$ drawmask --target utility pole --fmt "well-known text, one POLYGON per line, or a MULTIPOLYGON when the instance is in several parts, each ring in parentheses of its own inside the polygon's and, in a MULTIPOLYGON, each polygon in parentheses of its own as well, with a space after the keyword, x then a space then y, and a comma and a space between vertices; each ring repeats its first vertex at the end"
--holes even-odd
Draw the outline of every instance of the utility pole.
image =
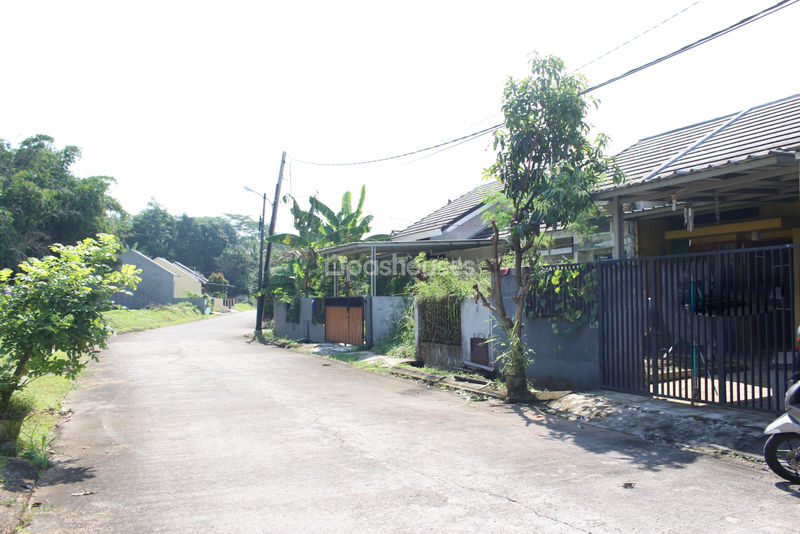
MULTIPOLYGON (((259 264, 258 279, 260 282, 263 278, 263 266, 264 260, 263 256, 264 240, 265 209, 266 203, 266 193, 262 193, 262 213, 259 222, 260 245, 259 250, 259 264)), ((259 296, 257 302, 257 314, 255 332, 256 335, 261 335, 262 331, 263 313, 263 298, 261 294, 263 289, 259 287, 259 296)), ((245 186, 246 190, 254 192, 255 191, 245 186)))
MULTIPOLYGON (((260 286, 257 315, 257 323, 255 331, 256 335, 261 335, 262 331, 263 313, 265 305, 265 292, 267 284, 269 280, 272 243, 268 241, 267 245, 266 258, 264 264, 263 275, 260 274, 260 286)), ((272 211, 269 229, 268 236, 272 236, 275 231, 277 212, 284 169, 286 156, 286 152, 283 151, 281 159, 279 174, 276 186, 274 200, 272 204, 272 211)), ((263 237, 263 221, 262 224, 262 235, 261 242, 263 247, 264 238, 263 237)))

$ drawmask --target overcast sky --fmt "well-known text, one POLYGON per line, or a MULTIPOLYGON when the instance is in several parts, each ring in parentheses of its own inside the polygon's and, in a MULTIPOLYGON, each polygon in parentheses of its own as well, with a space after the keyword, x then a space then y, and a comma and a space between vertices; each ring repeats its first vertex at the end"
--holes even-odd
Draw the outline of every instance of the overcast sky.
MULTIPOLYGON (((494 158, 489 135, 443 152, 376 165, 337 168, 312 166, 294 161, 347 162, 388 156, 431 145, 501 122, 500 100, 505 79, 526 75, 530 51, 562 56, 571 71, 688 7, 686 11, 580 71, 593 85, 727 26, 778 1, 774 0, 537 1, 274 2, 75 2, 26 1, 0 3, 0 44, 4 53, 0 105, 0 137, 15 143, 37 133, 52 135, 58 147, 69 144, 82 147, 83 157, 73 170, 80 176, 109 175, 118 181, 111 192, 131 214, 141 211, 152 197, 176 215, 260 214, 260 199, 242 189, 246 185, 272 196, 283 149, 289 154, 284 191, 304 199, 317 192, 323 201, 335 207, 344 191, 367 187, 366 211, 375 216, 375 232, 400 229, 482 182, 482 171, 494 158)), ((796 64, 800 3, 678 57, 593 93, 601 105, 589 117, 596 130, 612 137, 611 154, 616 153, 643 137, 800 93, 800 71, 796 64)), ((278 230, 290 230, 288 211, 283 206, 278 230)))

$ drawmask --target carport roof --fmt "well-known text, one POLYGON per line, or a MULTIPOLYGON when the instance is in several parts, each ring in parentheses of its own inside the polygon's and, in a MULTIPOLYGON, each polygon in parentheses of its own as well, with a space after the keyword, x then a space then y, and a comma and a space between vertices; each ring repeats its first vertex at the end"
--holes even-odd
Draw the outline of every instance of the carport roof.
POLYGON ((428 240, 400 242, 388 241, 370 241, 351 243, 326 248, 320 251, 320 254, 346 256, 363 253, 368 253, 374 248, 377 253, 416 254, 422 252, 437 253, 477 248, 493 245, 493 239, 463 239, 459 240, 428 240))
POLYGON ((671 203, 672 200, 698 202, 708 201, 743 202, 778 200, 797 195, 797 163, 793 157, 800 146, 800 95, 795 95, 777 101, 750 108, 746 110, 642 139, 615 157, 617 162, 627 179, 622 185, 605 184, 594 194, 597 199, 611 199, 617 197, 627 202, 640 201, 671 203))

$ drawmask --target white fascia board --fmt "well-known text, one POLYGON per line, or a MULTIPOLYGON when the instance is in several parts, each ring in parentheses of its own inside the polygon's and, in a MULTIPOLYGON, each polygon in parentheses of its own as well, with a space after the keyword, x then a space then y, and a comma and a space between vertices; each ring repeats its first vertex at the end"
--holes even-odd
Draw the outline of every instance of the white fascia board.
POLYGON ((440 229, 431 230, 409 234, 404 235, 398 238, 393 239, 390 241, 399 242, 408 242, 421 240, 440 236, 442 233, 440 229))
MULTIPOLYGON (((470 222, 474 219, 481 221, 481 225, 485 227, 489 226, 482 223, 481 216, 485 211, 489 209, 489 205, 482 204, 480 208, 467 214, 450 225, 446 229, 443 233, 444 236, 449 232, 454 230, 470 222)), ((475 234, 479 231, 477 224, 475 227, 475 234)))

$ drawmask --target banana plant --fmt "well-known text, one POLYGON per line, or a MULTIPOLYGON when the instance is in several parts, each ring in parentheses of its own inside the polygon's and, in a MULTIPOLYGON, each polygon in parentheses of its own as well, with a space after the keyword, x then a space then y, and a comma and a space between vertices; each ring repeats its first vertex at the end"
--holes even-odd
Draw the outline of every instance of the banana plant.
POLYGON ((295 274, 297 291, 308 297, 315 285, 313 276, 318 273, 319 259, 319 250, 328 246, 357 242, 365 240, 387 240, 390 236, 383 234, 364 237, 370 230, 372 215, 363 216, 363 209, 365 198, 365 187, 362 186, 358 202, 354 210, 352 204, 352 195, 348 190, 342 197, 340 210, 336 212, 316 197, 309 197, 310 207, 308 211, 303 210, 294 198, 288 195, 284 198, 284 202, 292 202, 291 210, 294 220, 295 233, 286 233, 276 234, 267 238, 269 242, 289 245, 294 249, 293 268, 295 274))

